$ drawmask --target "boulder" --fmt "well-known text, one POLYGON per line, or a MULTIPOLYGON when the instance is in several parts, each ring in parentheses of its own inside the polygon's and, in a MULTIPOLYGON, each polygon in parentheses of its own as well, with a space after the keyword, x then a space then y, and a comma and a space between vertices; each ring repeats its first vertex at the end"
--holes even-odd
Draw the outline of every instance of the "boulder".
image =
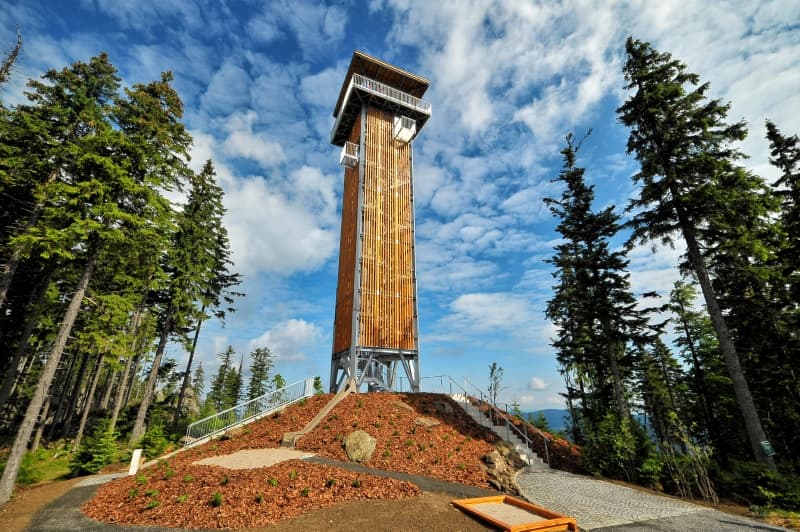
POLYGON ((516 484, 516 475, 519 469, 525 465, 523 461, 519 458, 513 447, 507 442, 499 442, 494 450, 482 457, 483 467, 489 476, 489 483, 498 490, 517 495, 519 491, 516 484))
POLYGON ((431 418, 425 417, 417 417, 414 422, 416 425, 421 426, 427 428, 433 427, 441 424, 440 421, 431 418))
POLYGON ((357 430, 347 435, 344 440, 345 451, 350 461, 357 462, 364 462, 369 461, 376 447, 376 439, 364 431, 357 430))
POLYGON ((400 408, 411 411, 414 411, 414 408, 402 401, 394 401, 394 405, 400 408))
POLYGON ((446 415, 453 414, 454 411, 452 406, 448 402, 442 401, 437 401, 434 406, 437 413, 446 415))
POLYGON ((221 441, 228 440, 242 436, 248 432, 246 428, 239 426, 241 427, 235 427, 228 430, 223 433, 219 438, 221 441))

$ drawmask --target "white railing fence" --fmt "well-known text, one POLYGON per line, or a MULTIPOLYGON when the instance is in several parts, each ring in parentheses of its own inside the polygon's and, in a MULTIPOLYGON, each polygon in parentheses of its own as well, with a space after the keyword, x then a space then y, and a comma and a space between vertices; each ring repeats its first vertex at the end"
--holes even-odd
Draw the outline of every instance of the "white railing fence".
POLYGON ((353 74, 351 83, 355 86, 374 94, 408 107, 427 114, 431 114, 431 103, 394 88, 388 85, 358 74, 353 74))
POLYGON ((308 378, 288 385, 280 389, 268 392, 263 395, 217 413, 192 423, 187 428, 186 435, 188 440, 187 445, 202 439, 210 438, 234 427, 254 420, 302 399, 313 395, 313 378, 308 378))

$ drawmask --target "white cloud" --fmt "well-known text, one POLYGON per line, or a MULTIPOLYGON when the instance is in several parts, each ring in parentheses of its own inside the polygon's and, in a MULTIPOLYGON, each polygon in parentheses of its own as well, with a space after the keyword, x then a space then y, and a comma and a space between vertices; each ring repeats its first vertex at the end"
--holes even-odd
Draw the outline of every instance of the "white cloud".
POLYGON ((248 29, 252 32, 250 36, 260 41, 269 43, 283 36, 283 29, 290 31, 295 37, 306 58, 328 50, 342 40, 348 17, 344 9, 338 5, 328 6, 307 1, 269 0, 260 7, 262 12, 248 22, 248 29))
POLYGON ((232 59, 228 57, 213 74, 204 93, 201 98, 201 104, 204 110, 211 114, 229 114, 248 105, 250 101, 249 94, 251 79, 245 70, 232 59))
POLYGON ((229 117, 226 126, 228 130, 228 135, 222 145, 223 150, 227 155, 243 157, 257 161, 263 169, 269 168, 282 163, 285 159, 284 151, 280 143, 267 137, 262 133, 253 133, 253 126, 256 116, 255 111, 249 111, 245 113, 235 113, 229 117))
POLYGON ((515 294, 507 293, 470 293, 458 296, 450 305, 451 314, 442 320, 442 324, 447 327, 463 331, 480 332, 493 331, 499 334, 517 334, 520 330, 530 327, 533 312, 527 299, 515 294))
POLYGON ((228 211, 225 218, 231 241, 232 254, 237 270, 247 275, 259 272, 272 272, 287 275, 300 271, 308 272, 320 267, 331 257, 337 246, 338 236, 329 219, 326 224, 314 209, 332 197, 332 180, 308 178, 315 173, 307 169, 301 169, 296 173, 302 187, 298 196, 292 196, 278 186, 258 177, 240 178, 226 186, 225 204, 228 211))
POLYGON ((258 347, 269 347, 277 361, 295 362, 306 360, 309 354, 309 350, 314 348, 323 335, 322 330, 316 325, 301 319, 291 319, 277 324, 257 338, 250 341, 247 349, 252 350, 258 347))
POLYGON ((524 394, 519 397, 518 401, 522 410, 539 410, 551 408, 563 409, 566 407, 565 400, 563 397, 557 394, 524 394))
POLYGON ((528 384, 528 389, 534 391, 541 391, 547 389, 550 385, 543 379, 539 377, 532 377, 528 384))

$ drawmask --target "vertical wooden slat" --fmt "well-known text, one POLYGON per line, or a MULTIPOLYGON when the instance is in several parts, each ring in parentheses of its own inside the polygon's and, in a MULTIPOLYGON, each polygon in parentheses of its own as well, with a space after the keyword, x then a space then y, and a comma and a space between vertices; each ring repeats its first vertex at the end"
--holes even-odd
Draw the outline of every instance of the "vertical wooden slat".
MULTIPOLYGON (((411 228, 412 223, 409 145, 394 141, 392 135, 393 117, 391 113, 369 108, 367 114, 365 145, 360 147, 365 166, 362 229, 361 311, 358 343, 362 347, 371 347, 410 350, 415 349, 413 336, 414 298, 411 228)), ((334 337, 334 352, 340 352, 350 347, 350 326, 353 309, 353 291, 355 255, 357 234, 358 168, 346 168, 345 175, 339 272, 334 337)), ((351 141, 358 142, 359 122, 354 127, 351 141)))

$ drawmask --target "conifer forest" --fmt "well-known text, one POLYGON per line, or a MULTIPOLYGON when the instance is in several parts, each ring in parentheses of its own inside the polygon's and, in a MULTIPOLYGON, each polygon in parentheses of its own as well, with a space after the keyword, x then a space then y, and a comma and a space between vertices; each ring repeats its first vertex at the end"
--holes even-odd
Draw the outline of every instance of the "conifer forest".
MULTIPOLYGON (((636 160, 635 193, 627 205, 596 206, 594 188, 584 177, 594 171, 581 165, 581 152, 601 131, 565 135, 562 169, 553 179, 561 194, 545 199, 560 237, 550 259, 553 291, 544 312, 555 327, 551 348, 562 376, 569 419, 566 436, 580 447, 585 472, 637 483, 676 494, 716 501, 719 497, 800 510, 800 142, 797 135, 770 122, 749 124, 729 118, 730 103, 708 97, 709 85, 672 54, 630 37, 625 44, 624 98, 616 117, 628 130, 627 154, 636 160), (675 268, 683 274, 670 293, 633 293, 629 279, 629 252, 634 246, 665 244, 684 251, 675 268), (747 135, 766 135, 777 179, 767 180, 748 169, 738 145, 747 135)), ((183 121, 183 105, 170 72, 126 86, 107 55, 102 53, 28 81, 24 103, 0 105, 0 441, 5 449, 0 503, 9 500, 28 454, 55 446, 71 454, 73 473, 93 472, 136 447, 157 448, 176 445, 189 423, 285 385, 268 346, 238 354, 231 347, 219 354, 219 367, 208 376, 194 355, 203 324, 235 312, 242 276, 235 271, 224 219, 224 193, 210 159, 193 171, 189 158, 192 139, 183 121), (167 355, 167 345, 178 345, 189 358, 182 367, 167 355)), ((7 82, 23 40, 1 60, 0 87, 7 82)))

